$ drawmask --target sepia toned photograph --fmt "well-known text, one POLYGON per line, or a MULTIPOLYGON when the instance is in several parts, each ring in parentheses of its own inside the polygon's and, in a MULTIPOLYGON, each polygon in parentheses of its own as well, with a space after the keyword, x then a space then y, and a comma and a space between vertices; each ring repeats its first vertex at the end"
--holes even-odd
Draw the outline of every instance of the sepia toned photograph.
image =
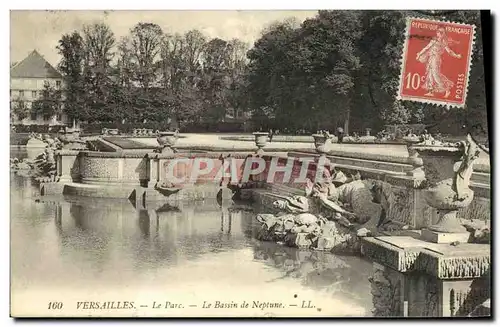
POLYGON ((452 318, 491 318, 491 177, 490 172, 492 41, 491 12, 482 10, 318 10, 10 10, 10 316, 14 318, 452 318))

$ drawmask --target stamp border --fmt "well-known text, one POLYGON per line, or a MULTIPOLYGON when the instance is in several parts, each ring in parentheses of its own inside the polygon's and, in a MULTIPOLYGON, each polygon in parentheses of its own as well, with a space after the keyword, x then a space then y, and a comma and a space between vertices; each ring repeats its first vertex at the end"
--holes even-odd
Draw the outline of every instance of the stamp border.
POLYGON ((468 89, 469 87, 470 74, 472 67, 472 59, 475 53, 476 31, 476 24, 468 24, 445 20, 439 20, 424 18, 409 16, 411 17, 406 17, 406 24, 404 36, 404 43, 400 60, 400 74, 399 79, 398 92, 396 96, 396 100, 401 101, 409 101, 435 105, 445 107, 449 109, 454 107, 459 108, 464 108, 467 100, 468 89), (401 96, 402 86, 403 85, 402 80, 404 73, 404 69, 406 62, 406 55, 409 43, 409 33, 412 20, 418 20, 428 22, 436 23, 436 22, 453 24, 470 27, 472 28, 472 36, 470 46, 470 53, 468 62, 467 77, 464 90, 464 100, 462 104, 437 100, 428 99, 417 97, 419 98, 401 96))

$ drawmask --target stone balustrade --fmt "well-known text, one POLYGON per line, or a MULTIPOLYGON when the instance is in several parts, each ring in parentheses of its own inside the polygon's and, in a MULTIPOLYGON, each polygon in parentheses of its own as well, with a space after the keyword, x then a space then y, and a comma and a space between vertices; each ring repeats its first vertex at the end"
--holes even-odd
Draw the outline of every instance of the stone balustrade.
POLYGON ((491 297, 490 278, 490 244, 436 244, 405 236, 386 236, 363 238, 361 250, 364 256, 374 261, 374 270, 371 280, 375 316, 384 317, 442 317, 465 316, 469 314, 479 305, 491 297))
POLYGON ((144 155, 140 153, 99 152, 84 151, 81 152, 79 165, 80 169, 80 179, 83 184, 93 184, 110 185, 118 184, 123 185, 140 186, 145 184, 148 180, 147 169, 148 162, 144 155))
MULTIPOLYGON (((145 149, 116 150, 120 148, 107 140, 100 141, 110 147, 116 147, 113 152, 75 151, 59 151, 57 155, 57 167, 61 182, 78 182, 83 184, 143 186, 152 188, 158 183, 167 181, 169 166, 173 169, 174 176, 185 184, 209 184, 226 185, 230 182, 237 183, 242 177, 245 166, 254 164, 246 161, 250 158, 260 157, 265 160, 266 166, 264 171, 248 177, 250 181, 266 188, 280 192, 280 186, 299 194, 304 191, 305 185, 304 181, 296 181, 303 171, 302 166, 308 164, 306 177, 314 180, 319 155, 315 153, 299 152, 270 152, 258 157, 252 152, 235 152, 231 150, 212 152, 180 152, 169 154, 154 153, 145 149), (193 181, 191 173, 194 164, 203 165, 206 160, 213 162, 210 171, 205 171, 206 166, 201 167, 203 171, 193 181), (285 181, 286 173, 280 169, 270 170, 271 164, 283 167, 287 165, 292 168, 289 179, 285 181), (215 178, 225 164, 225 178, 215 178), (304 158, 311 158, 310 162, 304 161, 304 158), (234 174, 230 176, 233 167, 234 174)), ((376 159, 374 154, 357 154, 338 153, 326 156, 333 165, 349 176, 359 174, 361 178, 385 181, 390 189, 390 193, 388 219, 416 229, 431 225, 437 218, 436 212, 426 204, 416 179, 407 173, 413 167, 397 156, 390 161, 390 156, 376 159)), ((471 219, 490 220, 490 199, 489 174, 484 168, 483 172, 474 171, 471 188, 475 191, 474 201, 469 207, 460 211, 460 216, 471 219)), ((485 165, 474 167, 486 168, 485 165)))

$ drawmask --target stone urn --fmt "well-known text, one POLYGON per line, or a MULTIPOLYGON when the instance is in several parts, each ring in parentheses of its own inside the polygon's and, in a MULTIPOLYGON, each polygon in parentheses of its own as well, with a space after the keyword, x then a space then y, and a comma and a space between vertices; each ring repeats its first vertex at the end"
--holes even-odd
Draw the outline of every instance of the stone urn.
POLYGON ((76 128, 75 127, 72 131, 72 135, 74 139, 78 139, 80 137, 80 133, 81 133, 80 129, 76 128))
POLYGON ((258 154, 263 154, 264 152, 263 148, 266 146, 268 139, 269 132, 254 132, 253 134, 255 138, 255 143, 258 148, 257 153, 258 154))
POLYGON ((173 148, 177 141, 178 137, 178 133, 176 132, 167 132, 163 131, 165 132, 158 132, 157 135, 157 140, 161 148, 161 152, 164 153, 170 153, 174 152, 173 148))
POLYGON ((439 243, 456 241, 467 242, 468 238, 468 234, 466 229, 461 223, 457 217, 457 213, 459 209, 469 206, 473 199, 474 193, 469 187, 470 179, 473 169, 473 164, 479 155, 479 151, 476 143, 468 136, 467 141, 454 144, 437 142, 433 142, 433 145, 427 145, 425 142, 413 145, 412 150, 416 151, 421 158, 425 175, 425 186, 424 197, 428 205, 438 210, 439 219, 437 223, 427 228, 431 233, 423 231, 422 235, 425 239, 439 243), (456 233, 455 237, 442 234, 456 233), (439 241, 442 236, 443 242, 439 241))

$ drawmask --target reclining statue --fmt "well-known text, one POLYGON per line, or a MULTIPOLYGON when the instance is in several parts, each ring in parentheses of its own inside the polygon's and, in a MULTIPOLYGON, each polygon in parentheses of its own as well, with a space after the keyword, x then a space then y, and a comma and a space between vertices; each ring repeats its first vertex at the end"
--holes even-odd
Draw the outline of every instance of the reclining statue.
POLYGON ((315 183, 307 179, 305 196, 281 197, 272 204, 280 212, 276 214, 258 214, 257 219, 262 225, 258 239, 271 240, 285 243, 300 247, 309 246, 325 249, 338 248, 344 249, 357 246, 356 236, 361 237, 376 233, 378 229, 385 221, 385 214, 389 208, 390 186, 385 182, 361 180, 359 173, 348 178, 342 172, 325 168, 323 172, 324 181, 315 183), (290 237, 293 242, 287 242, 290 237), (334 183, 341 184, 337 187, 334 183))
POLYGON ((363 180, 354 177, 352 181, 343 184, 338 187, 335 186, 334 181, 339 181, 338 173, 333 177, 326 166, 323 171, 324 182, 314 183, 307 179, 306 195, 315 199, 325 208, 330 210, 337 214, 334 217, 347 219, 350 224, 361 224, 360 228, 365 228, 373 232, 380 224, 383 209, 381 203, 380 195, 383 187, 381 181, 380 183, 363 180), (377 191, 378 196, 374 196, 374 191, 377 191))

